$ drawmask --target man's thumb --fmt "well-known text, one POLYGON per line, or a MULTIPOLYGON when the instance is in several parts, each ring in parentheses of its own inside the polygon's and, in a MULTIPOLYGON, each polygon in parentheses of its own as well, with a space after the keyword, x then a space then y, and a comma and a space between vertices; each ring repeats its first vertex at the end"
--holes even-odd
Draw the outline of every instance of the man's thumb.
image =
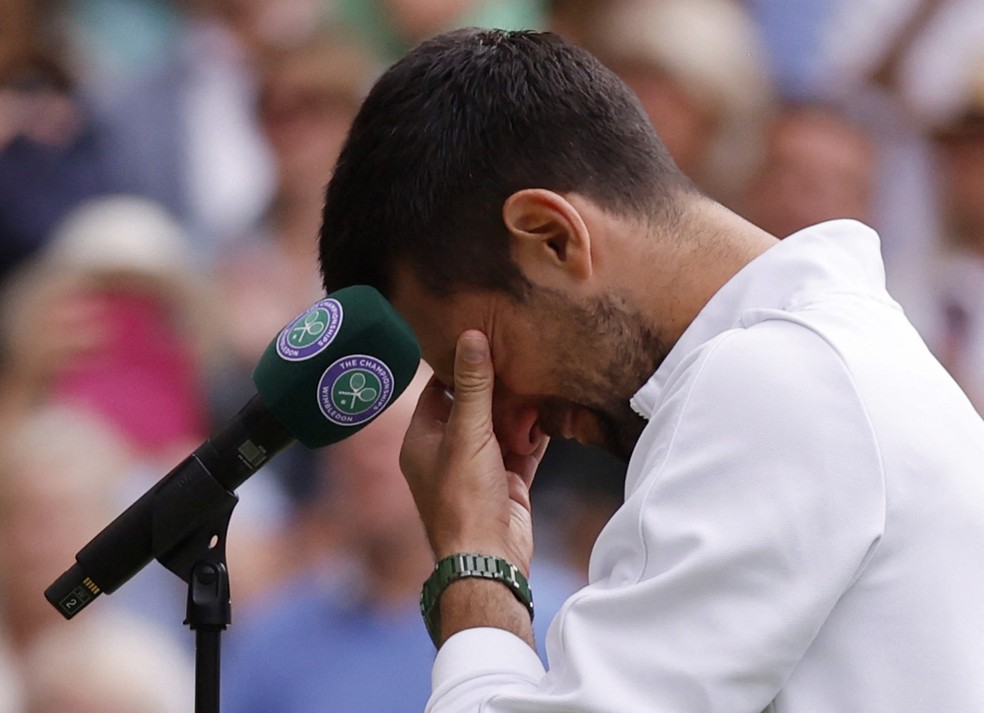
POLYGON ((485 334, 476 330, 469 330, 459 336, 456 347, 454 370, 454 399, 451 414, 451 421, 470 425, 491 426, 492 397, 494 384, 494 374, 488 340, 485 334))

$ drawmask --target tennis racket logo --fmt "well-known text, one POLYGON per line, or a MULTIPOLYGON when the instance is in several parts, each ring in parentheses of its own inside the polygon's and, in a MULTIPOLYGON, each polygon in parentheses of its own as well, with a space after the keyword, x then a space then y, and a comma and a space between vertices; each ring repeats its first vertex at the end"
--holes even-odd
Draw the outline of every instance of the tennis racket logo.
POLYGON ((327 311, 320 308, 302 315, 302 320, 291 327, 288 337, 288 343, 292 346, 299 349, 314 343, 325 331, 329 322, 327 311))
POLYGON ((371 407, 379 395, 380 385, 379 379, 372 373, 360 370, 349 372, 337 381, 334 388, 335 403, 342 410, 351 414, 361 413, 371 407))
POLYGON ((283 358, 289 361, 300 361, 312 358, 323 351, 335 338, 341 326, 343 317, 342 305, 336 300, 329 298, 315 304, 288 324, 282 331, 277 340, 277 352, 283 358))
POLYGON ((324 416, 337 425, 354 426, 364 424, 384 409, 392 397, 394 382, 392 372, 383 361, 368 355, 352 355, 337 360, 323 374, 319 384, 319 405, 324 416))

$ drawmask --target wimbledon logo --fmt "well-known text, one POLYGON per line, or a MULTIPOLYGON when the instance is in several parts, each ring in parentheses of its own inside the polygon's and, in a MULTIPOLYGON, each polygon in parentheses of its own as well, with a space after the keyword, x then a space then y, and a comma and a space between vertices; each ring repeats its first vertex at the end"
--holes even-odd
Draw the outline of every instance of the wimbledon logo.
POLYGON ((387 406, 393 394, 393 376, 387 365, 374 357, 366 355, 351 355, 335 361, 322 375, 318 388, 318 398, 321 411, 328 420, 338 425, 353 426, 364 424, 373 418, 387 406))
POLYGON ((338 333, 343 317, 342 305, 336 300, 329 298, 316 303, 286 326, 279 335, 277 342, 277 352, 284 359, 290 361, 301 361, 314 357, 326 348, 334 339, 338 333))

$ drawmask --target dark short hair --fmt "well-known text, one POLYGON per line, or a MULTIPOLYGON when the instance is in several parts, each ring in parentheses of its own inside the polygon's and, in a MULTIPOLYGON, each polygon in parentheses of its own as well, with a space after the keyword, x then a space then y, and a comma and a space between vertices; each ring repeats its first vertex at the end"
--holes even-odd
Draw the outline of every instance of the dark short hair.
POLYGON ((525 295, 528 284, 510 256, 508 236, 502 220, 502 205, 511 194, 527 187, 582 194, 612 212, 653 220, 667 213, 678 190, 694 190, 673 162, 632 92, 591 54, 551 33, 466 29, 445 33, 419 45, 380 76, 358 112, 327 189, 320 240, 320 259, 325 288, 330 292, 350 284, 370 284, 389 295, 396 265, 407 264, 424 286, 439 296, 464 288, 505 290, 518 297, 525 295))

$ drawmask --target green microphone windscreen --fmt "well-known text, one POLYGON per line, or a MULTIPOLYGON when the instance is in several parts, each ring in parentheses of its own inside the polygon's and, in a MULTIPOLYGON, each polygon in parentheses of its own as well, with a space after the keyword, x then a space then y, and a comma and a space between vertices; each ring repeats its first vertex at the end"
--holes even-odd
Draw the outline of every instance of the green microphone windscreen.
POLYGON ((420 364, 420 348, 412 330, 381 294, 372 287, 357 285, 338 290, 312 306, 285 326, 278 336, 269 344, 254 370, 252 377, 262 402, 295 438, 309 448, 317 448, 342 440, 362 428, 387 407, 410 383, 420 364))

